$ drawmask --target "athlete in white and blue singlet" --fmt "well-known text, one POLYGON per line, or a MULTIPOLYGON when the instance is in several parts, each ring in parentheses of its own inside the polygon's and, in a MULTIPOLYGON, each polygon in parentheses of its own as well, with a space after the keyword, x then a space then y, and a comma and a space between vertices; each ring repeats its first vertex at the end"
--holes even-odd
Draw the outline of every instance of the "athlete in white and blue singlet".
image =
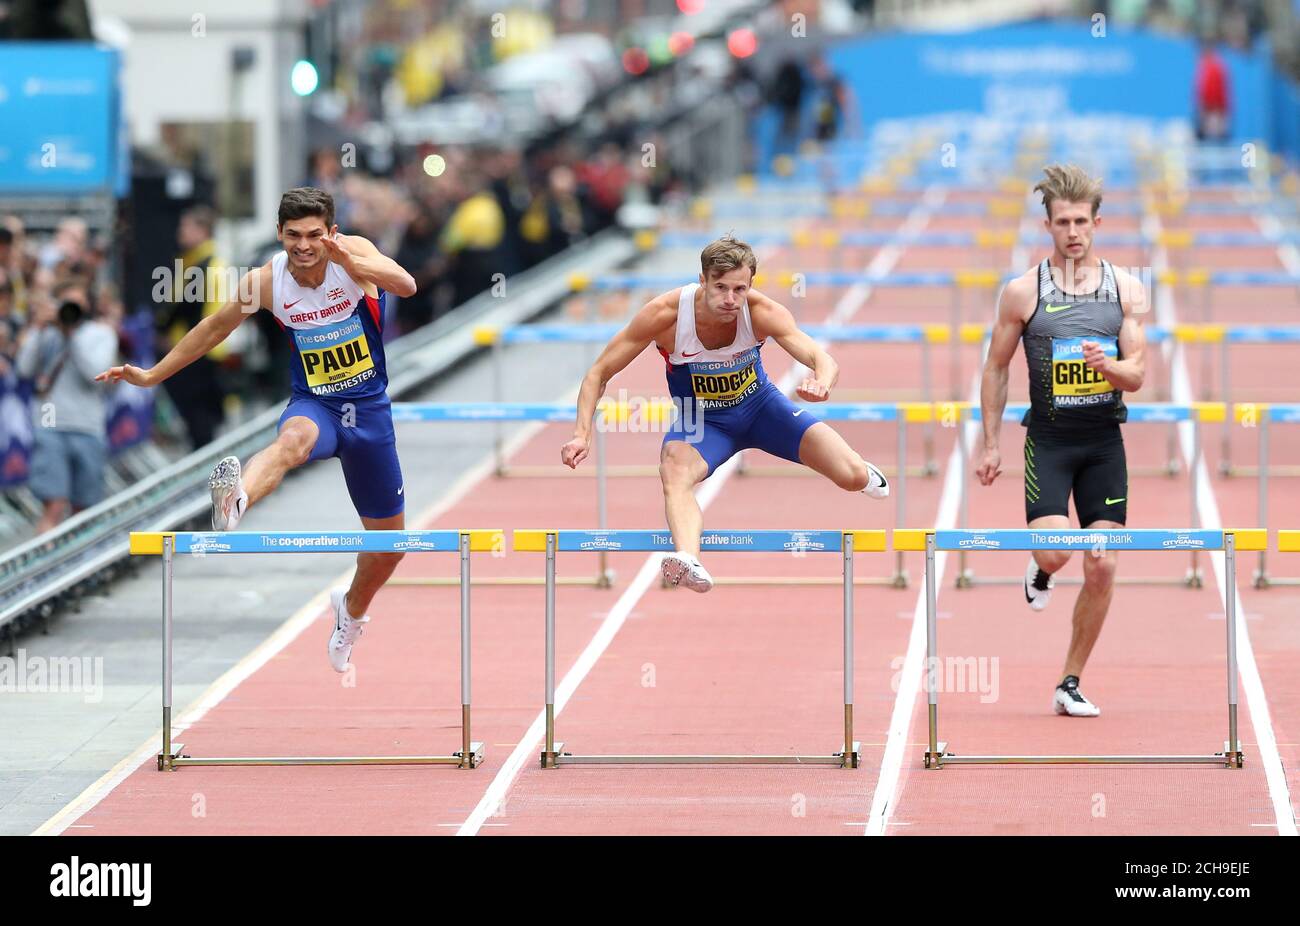
MULTIPOLYGON (((412 277, 365 238, 337 234, 332 196, 316 188, 298 188, 283 194, 276 231, 285 251, 244 276, 234 297, 192 329, 150 370, 120 365, 100 375, 100 381, 125 380, 139 386, 156 386, 218 345, 258 309, 268 309, 292 342, 292 396, 280 420, 278 438, 241 468, 237 456, 219 461, 209 480, 214 530, 233 530, 248 508, 275 489, 289 470, 313 460, 339 456, 351 500, 366 530, 396 530, 404 528, 404 490, 390 409, 382 334, 386 292, 409 297, 417 290, 412 277)), ((373 597, 395 570, 402 554, 361 552, 350 588, 331 593, 335 621, 327 652, 334 670, 344 673, 373 597)))
POLYGON ((798 397, 810 402, 826 401, 838 378, 838 365, 812 338, 798 328, 788 308, 750 288, 758 264, 748 244, 726 237, 703 249, 699 282, 665 293, 647 304, 609 344, 584 378, 579 395, 574 438, 562 447, 562 462, 574 468, 587 456, 594 413, 609 380, 653 342, 666 361, 669 390, 680 414, 662 444, 660 468, 668 522, 677 550, 663 559, 665 579, 703 593, 712 588, 713 580, 698 560, 703 518, 692 489, 741 449, 755 448, 810 467, 843 489, 885 498, 890 487, 880 470, 861 458, 834 429, 788 399, 766 376, 759 353, 768 336, 773 338, 796 360, 812 371, 797 387, 798 397))

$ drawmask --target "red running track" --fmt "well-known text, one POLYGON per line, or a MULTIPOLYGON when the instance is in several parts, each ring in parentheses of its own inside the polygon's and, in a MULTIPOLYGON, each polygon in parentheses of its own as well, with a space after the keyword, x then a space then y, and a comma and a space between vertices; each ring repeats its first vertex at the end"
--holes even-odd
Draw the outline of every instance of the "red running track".
MULTIPOLYGON (((856 735, 863 743, 863 767, 538 767, 534 743, 517 777, 502 769, 542 708, 542 589, 484 586, 474 588, 474 737, 487 743, 486 763, 475 771, 432 768, 186 768, 163 775, 144 763, 76 819, 78 833, 454 833, 473 817, 481 833, 861 833, 885 796, 890 833, 1268 833, 1276 822, 1247 709, 1241 712, 1247 769, 1157 767, 959 768, 922 772, 923 700, 898 687, 917 603, 921 561, 908 554, 911 589, 865 586, 857 589, 856 735), (896 783, 877 792, 896 701, 911 721, 896 783), (490 788, 504 796, 484 820, 473 816, 490 788)), ((625 621, 579 684, 557 720, 558 736, 575 752, 829 753, 841 747, 840 588, 789 586, 720 586, 706 597, 652 587, 630 604, 625 621)), ((1074 588, 1061 587, 1048 613, 1030 613, 1014 585, 953 591, 951 563, 939 599, 942 652, 987 667, 977 691, 942 695, 943 731, 956 750, 1215 752, 1224 737, 1222 623, 1211 571, 1206 589, 1121 587, 1086 678, 1086 689, 1105 712, 1088 722, 1055 717, 1048 706, 1067 638, 1074 588)), ((377 598, 372 626, 356 652, 357 684, 344 688, 322 657, 328 623, 324 613, 183 733, 190 754, 450 752, 458 747, 456 589, 392 587, 377 598)), ((893 505, 851 496, 789 467, 787 476, 734 476, 706 510, 706 524, 719 528, 888 527, 893 505)), ((487 479, 422 526, 592 527, 592 483, 563 475, 553 479, 487 479)), ((1242 592, 1279 743, 1296 743, 1300 644, 1294 627, 1295 595, 1286 589, 1242 592)), ((558 595, 558 675, 563 678, 623 597, 646 557, 613 555, 614 589, 561 586, 558 595)), ((919 361, 913 348, 837 347, 843 392, 920 389, 919 361)), ((859 321, 948 321, 951 294, 939 289, 880 289, 852 317, 859 321)), ((1135 477, 1130 507, 1134 526, 1186 526, 1188 514, 1183 478, 1135 477)), ((708 560, 715 575, 838 574, 837 557, 728 554, 708 560)), ((610 501, 611 526, 644 527, 663 524, 657 478, 616 479, 610 501)), ((1009 474, 992 489, 972 489, 972 525, 1022 525, 1020 486, 1009 474)), ((916 248, 903 252, 896 270, 1006 264, 1006 250, 982 260, 960 249, 916 248)), ((909 479, 908 524, 929 526, 938 516, 944 479, 909 479)), ((611 385, 634 396, 664 392, 660 361, 647 353, 611 385)), ((1255 520, 1247 481, 1214 479, 1225 522, 1242 526, 1255 520)), ((842 428, 853 444, 876 462, 893 462, 893 427, 861 424, 842 428)), ((608 442, 613 463, 654 463, 659 434, 617 434, 608 442)), ((567 429, 547 427, 517 450, 514 462, 553 464, 567 429)), ((475 574, 541 575, 540 555, 476 558, 475 574)), ((1165 432, 1127 428, 1130 461, 1162 461, 1165 432)), ((1180 574, 1183 559, 1133 555, 1121 562, 1121 572, 1180 574)), ((411 556, 400 575, 452 574, 454 562, 411 556)), ((762 254, 767 265, 827 266, 825 253, 762 254)), ((808 321, 828 317, 836 294, 812 293, 797 310, 808 321)), ((983 572, 1019 573, 1021 557, 987 555, 972 563, 983 572)), ((888 576, 893 554, 861 554, 858 575, 888 576)), ((1022 440, 1019 427, 1004 427, 1004 457, 1014 462, 1022 440)), ((589 557, 563 556, 561 574, 593 572, 589 557)), ((967 320, 987 320, 992 297, 968 300, 967 320)), ((955 431, 938 429, 938 459, 946 468, 955 431)), ((783 352, 769 349, 765 362, 775 379, 789 367, 783 352)), ((960 382, 973 383, 978 355, 964 349, 960 382)), ((979 220, 945 217, 927 228, 973 229, 979 220)), ((1300 452, 1295 439, 1278 433, 1274 459, 1300 452)), ((1300 503, 1282 502, 1276 516, 1300 526, 1300 503)), ((844 267, 863 266, 871 252, 841 255, 844 267)), ((1024 395, 1023 364, 1016 365, 1011 397, 1024 395)), ((1236 434, 1242 460, 1254 453, 1249 434, 1236 434)), ((935 355, 936 382, 946 385, 946 355, 935 355)), ((908 458, 921 459, 921 435, 913 429, 908 458)), ((1270 348, 1256 348, 1258 361, 1286 362, 1270 348)), ((1102 252, 1131 266, 1140 255, 1102 252)), ((1295 745, 1281 745, 1289 768, 1295 764, 1295 745)), ((1246 392, 1253 381, 1238 375, 1233 388, 1246 392)), ((1276 572, 1300 569, 1273 557, 1276 572)))

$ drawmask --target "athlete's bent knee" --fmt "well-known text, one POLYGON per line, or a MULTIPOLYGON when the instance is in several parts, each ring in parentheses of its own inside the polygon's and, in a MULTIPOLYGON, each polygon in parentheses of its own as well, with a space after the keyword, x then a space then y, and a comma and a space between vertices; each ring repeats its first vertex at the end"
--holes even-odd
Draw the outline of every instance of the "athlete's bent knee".
POLYGON ((849 461, 847 465, 838 469, 835 481, 839 487, 851 492, 860 492, 868 486, 870 479, 870 475, 865 462, 860 459, 849 461))
POLYGON ((1070 552, 1060 551, 1046 550, 1048 551, 1036 551, 1035 558, 1041 568, 1051 574, 1055 574, 1065 567, 1070 558, 1070 552))
POLYGON ((282 432, 277 441, 284 460, 291 467, 301 466, 309 461, 315 441, 313 436, 299 429, 293 429, 282 432))
POLYGON ((1117 566, 1116 560, 1112 555, 1106 554, 1098 556, 1090 552, 1084 556, 1084 583, 1097 588, 1108 588, 1113 585, 1117 566))
POLYGON ((683 485, 690 486, 696 482, 695 473, 698 467, 698 455, 683 443, 674 441, 665 445, 659 468, 661 479, 665 487, 679 487, 683 485))

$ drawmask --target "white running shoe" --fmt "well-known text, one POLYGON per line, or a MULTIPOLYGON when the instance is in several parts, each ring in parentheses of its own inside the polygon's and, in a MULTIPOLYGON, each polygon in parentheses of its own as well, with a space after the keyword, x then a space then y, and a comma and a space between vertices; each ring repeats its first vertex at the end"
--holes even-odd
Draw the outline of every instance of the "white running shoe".
POLYGON ((867 486, 861 491, 870 497, 878 499, 883 499, 888 497, 890 493, 890 486, 883 472, 873 464, 863 459, 868 471, 869 477, 867 486))
POLYGON ((1054 577, 1042 571, 1032 557, 1026 571, 1024 586, 1026 601, 1033 610, 1038 611, 1044 610, 1050 601, 1051 591, 1054 587, 1054 577))
POLYGON ((335 671, 341 673, 346 672, 349 666, 352 648, 363 632, 363 626, 370 621, 369 615, 355 620, 346 613, 346 589, 338 589, 330 593, 330 599, 335 615, 334 625, 328 646, 328 654, 330 662, 335 671))
POLYGON ((688 553, 675 552, 664 556, 661 567, 664 578, 672 586, 682 585, 698 593, 710 592, 714 584, 711 576, 696 557, 688 553))
POLYGON ((248 502, 248 496, 242 485, 242 471, 239 459, 234 456, 228 456, 217 463, 209 477, 208 483, 212 501, 211 521, 213 529, 217 531, 225 531, 235 529, 246 510, 248 502))
POLYGON ((1100 709, 1089 701, 1079 690, 1079 680, 1077 676, 1070 675, 1065 678, 1055 690, 1053 705, 1056 714, 1078 717, 1095 717, 1100 715, 1100 709))

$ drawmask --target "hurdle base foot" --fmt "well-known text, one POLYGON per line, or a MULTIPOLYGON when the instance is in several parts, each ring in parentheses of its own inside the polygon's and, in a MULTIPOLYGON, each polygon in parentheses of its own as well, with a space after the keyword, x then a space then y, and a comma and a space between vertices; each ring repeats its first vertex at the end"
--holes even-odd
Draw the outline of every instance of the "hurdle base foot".
POLYGON ((184 744, 180 743, 175 743, 171 745, 173 750, 171 753, 160 753, 156 755, 158 771, 174 771, 178 768, 175 763, 176 759, 190 758, 183 753, 184 744))
POLYGON ((616 572, 611 569, 607 569, 598 575, 596 579, 596 588, 608 589, 614 586, 617 576, 616 572))
POLYGON ((942 741, 937 744, 936 751, 927 750, 924 754, 924 769, 937 770, 942 769, 944 758, 950 755, 947 751, 947 743, 942 741))
POLYGON ((1257 589, 1266 589, 1270 587, 1270 581, 1266 572, 1262 569, 1258 569, 1253 572, 1252 583, 1253 587, 1257 589))
POLYGON ((1203 588, 1203 577, 1200 568, 1189 568, 1185 575, 1184 584, 1190 588, 1203 588))
POLYGON ((861 759, 861 745, 860 741, 853 741, 851 751, 847 753, 834 753, 835 757, 840 759, 840 768, 851 768, 855 769, 860 767, 861 759))
POLYGON ((971 588, 974 584, 974 577, 973 570, 968 568, 957 572, 954 583, 956 588, 971 588))
POLYGON ((905 589, 909 587, 909 576, 907 570, 900 570, 891 577, 890 583, 891 587, 899 589, 905 589))
POLYGON ((1240 749, 1233 750, 1229 742, 1225 740, 1223 753, 1215 754, 1224 757, 1224 764, 1226 768, 1241 769, 1244 767, 1245 755, 1240 749))
POLYGON ((484 744, 481 742, 471 742, 468 755, 462 751, 458 751, 452 754, 454 758, 460 760, 457 768, 468 769, 473 769, 482 764, 484 753, 484 744))
POLYGON ((558 742, 554 744, 554 749, 550 751, 543 749, 540 755, 541 768, 546 769, 551 769, 558 768, 559 763, 558 760, 560 756, 569 755, 563 751, 564 747, 564 743, 558 742))

